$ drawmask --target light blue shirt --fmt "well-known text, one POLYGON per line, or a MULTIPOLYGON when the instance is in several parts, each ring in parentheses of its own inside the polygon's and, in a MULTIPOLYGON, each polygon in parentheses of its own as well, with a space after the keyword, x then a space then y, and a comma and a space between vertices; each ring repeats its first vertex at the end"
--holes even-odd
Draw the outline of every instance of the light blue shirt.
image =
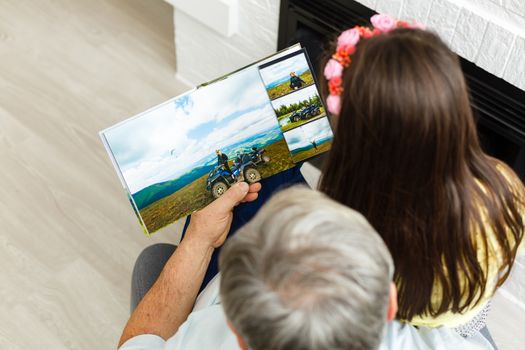
MULTIPOLYGON (((178 349, 191 350, 213 349, 222 350, 240 350, 235 336, 226 323, 226 318, 220 302, 219 291, 220 277, 216 276, 199 296, 192 312, 186 321, 180 327, 175 335, 166 341, 159 336, 148 334, 140 335, 130 339, 121 346, 120 350, 174 350, 178 349)), ((385 334, 379 350, 407 349, 430 350, 438 349, 449 350, 457 349, 466 350, 475 350, 479 349, 490 350, 494 349, 490 344, 481 334, 467 339, 461 337, 451 329, 442 327, 432 329, 418 328, 394 321, 388 323, 385 327, 385 334)))

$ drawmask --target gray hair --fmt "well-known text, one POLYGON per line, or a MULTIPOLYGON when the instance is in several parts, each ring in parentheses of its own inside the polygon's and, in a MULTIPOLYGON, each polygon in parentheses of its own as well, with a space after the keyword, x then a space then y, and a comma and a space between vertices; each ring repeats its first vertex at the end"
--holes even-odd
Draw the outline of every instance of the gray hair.
POLYGON ((393 262, 386 245, 362 215, 330 199, 319 192, 299 187, 295 187, 280 192, 264 205, 256 217, 227 242, 220 255, 221 286, 220 291, 223 306, 228 319, 251 349, 318 349, 377 349, 382 339, 389 297, 390 284, 393 274, 393 262))

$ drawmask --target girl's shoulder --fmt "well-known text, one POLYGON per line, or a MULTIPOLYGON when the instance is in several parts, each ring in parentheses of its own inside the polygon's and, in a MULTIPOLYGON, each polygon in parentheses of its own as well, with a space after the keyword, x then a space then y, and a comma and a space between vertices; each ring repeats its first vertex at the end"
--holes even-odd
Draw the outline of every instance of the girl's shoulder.
POLYGON ((492 175, 490 182, 480 180, 479 177, 475 179, 476 183, 481 189, 485 195, 491 192, 497 194, 499 188, 500 190, 502 184, 506 190, 509 190, 511 195, 513 196, 517 206, 525 208, 525 186, 518 176, 510 166, 498 159, 485 155, 489 164, 496 170, 495 173, 499 179, 495 179, 492 175))
POLYGON ((525 186, 521 180, 511 167, 502 161, 494 158, 489 159, 494 163, 496 168, 499 172, 504 178, 509 185, 513 193, 519 198, 522 203, 525 199, 525 186))
MULTIPOLYGON (((510 166, 503 162, 497 159, 491 158, 491 159, 495 164, 496 168, 504 178, 507 182, 516 202, 516 206, 518 211, 523 219, 523 223, 525 223, 525 187, 522 181, 510 166)), ((525 239, 522 239, 518 247, 518 255, 525 254, 525 239)))

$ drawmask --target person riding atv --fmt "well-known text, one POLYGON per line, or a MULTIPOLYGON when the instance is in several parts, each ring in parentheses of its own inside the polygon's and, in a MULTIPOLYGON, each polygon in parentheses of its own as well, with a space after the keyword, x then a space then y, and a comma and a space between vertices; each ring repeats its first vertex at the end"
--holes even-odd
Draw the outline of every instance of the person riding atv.
POLYGON ((269 156, 264 155, 265 149, 259 150, 255 147, 251 147, 251 151, 245 151, 241 152, 235 157, 231 171, 229 172, 225 170, 222 164, 215 167, 208 175, 206 182, 206 189, 211 192, 214 198, 220 197, 230 186, 239 181, 245 181, 250 184, 258 181, 261 179, 261 175, 257 168, 261 163, 266 163, 270 161, 269 156))
POLYGON ((232 174, 232 172, 229 166, 228 162, 229 160, 227 155, 223 153, 222 153, 220 149, 217 149, 216 151, 218 163, 218 166, 221 166, 227 171, 231 174, 232 174))

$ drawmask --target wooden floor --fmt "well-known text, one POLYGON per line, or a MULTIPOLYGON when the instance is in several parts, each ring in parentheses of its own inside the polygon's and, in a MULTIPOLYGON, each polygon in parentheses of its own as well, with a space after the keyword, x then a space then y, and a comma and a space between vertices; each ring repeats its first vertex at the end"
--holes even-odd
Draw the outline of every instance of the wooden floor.
POLYGON ((98 131, 182 92, 184 87, 174 81, 175 65, 172 7, 160 0, 50 0, 34 1, 0 0, 0 223, 0 349, 114 349, 129 312, 129 295, 130 275, 136 255, 148 244, 160 241, 176 241, 181 227, 174 227, 149 240, 143 235, 99 138, 98 131))
MULTIPOLYGON (((175 225, 149 240, 143 235, 98 136, 98 131, 182 92, 184 87, 174 81, 175 66, 171 7, 160 0, 46 0, 38 1, 0 0, 0 223, 0 349, 114 349, 129 312, 129 295, 130 275, 135 258, 146 245, 160 241, 177 242, 181 225, 175 225)), ((491 317, 491 329, 501 349, 516 349, 525 344, 522 328, 525 321, 522 312, 505 299, 497 298, 491 317)))

